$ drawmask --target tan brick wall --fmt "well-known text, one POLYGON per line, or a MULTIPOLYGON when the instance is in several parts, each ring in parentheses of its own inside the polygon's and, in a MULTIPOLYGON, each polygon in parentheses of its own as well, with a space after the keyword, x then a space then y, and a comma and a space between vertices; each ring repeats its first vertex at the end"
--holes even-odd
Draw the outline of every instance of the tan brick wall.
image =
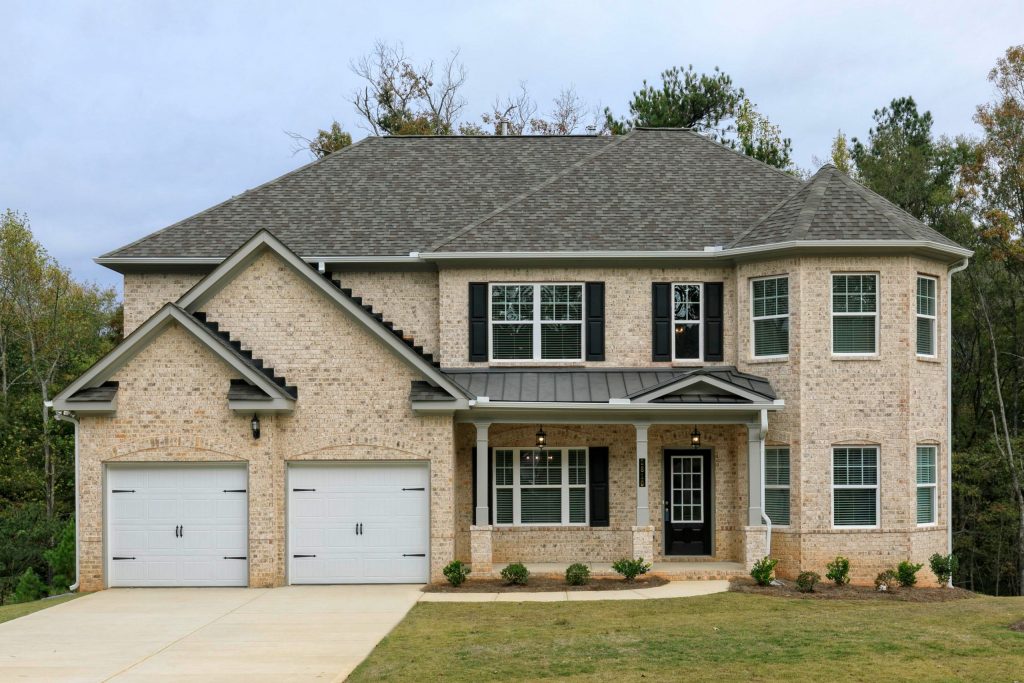
POLYGON ((394 323, 405 332, 411 334, 427 353, 438 354, 439 340, 438 275, 436 271, 364 271, 344 270, 333 274, 343 287, 352 289, 354 295, 362 298, 364 303, 370 304, 388 320, 394 323))
POLYGON ((125 335, 130 333, 167 303, 175 301, 203 277, 202 273, 129 273, 124 275, 123 298, 125 335))

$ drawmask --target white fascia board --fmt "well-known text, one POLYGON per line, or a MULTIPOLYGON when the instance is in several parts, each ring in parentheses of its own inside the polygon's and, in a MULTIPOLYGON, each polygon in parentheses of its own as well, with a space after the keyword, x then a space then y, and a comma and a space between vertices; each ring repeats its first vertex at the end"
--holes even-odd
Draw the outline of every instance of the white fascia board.
POLYGON ((55 399, 51 402, 51 407, 55 410, 73 412, 77 414, 102 415, 116 413, 117 407, 117 401, 116 396, 109 401, 71 401, 55 399))
POLYGON ((470 405, 469 401, 465 399, 458 399, 447 401, 411 401, 412 410, 415 414, 430 415, 443 415, 452 414, 456 411, 469 409, 470 405))
POLYGON ((630 396, 633 403, 646 404, 656 399, 692 385, 704 383, 715 387, 731 394, 755 403, 765 402, 771 399, 758 393, 746 390, 712 376, 704 374, 693 374, 675 381, 671 381, 661 386, 645 392, 638 392, 630 396))
POLYGON ((279 398, 274 398, 269 400, 263 399, 256 399, 252 400, 242 399, 229 399, 229 408, 236 412, 250 414, 272 414, 291 413, 294 408, 294 401, 289 401, 279 398))

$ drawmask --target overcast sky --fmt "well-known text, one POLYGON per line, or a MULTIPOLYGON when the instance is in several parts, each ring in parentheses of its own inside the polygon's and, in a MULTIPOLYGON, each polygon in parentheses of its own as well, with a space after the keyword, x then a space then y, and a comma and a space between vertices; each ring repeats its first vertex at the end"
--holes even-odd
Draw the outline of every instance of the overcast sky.
POLYGON ((511 94, 523 80, 544 109, 562 86, 573 84, 584 99, 622 113, 632 92, 670 66, 692 64, 701 72, 720 66, 793 141, 796 162, 810 169, 813 157, 825 157, 836 129, 864 136, 874 110, 898 96, 911 95, 934 115, 936 134, 972 133, 974 107, 992 96, 985 74, 1009 45, 1024 42, 1024 2, 849 2, 698 2, 399 2, 114 2, 67 3, 0 0, 0 205, 26 213, 44 246, 81 278, 119 286, 121 276, 92 263, 92 258, 308 162, 283 131, 292 130, 310 135, 336 118, 358 138, 365 134, 348 99, 357 84, 348 63, 371 49, 376 40, 401 41, 413 58, 441 60, 457 47, 467 68, 467 114, 474 118, 498 95, 511 94))

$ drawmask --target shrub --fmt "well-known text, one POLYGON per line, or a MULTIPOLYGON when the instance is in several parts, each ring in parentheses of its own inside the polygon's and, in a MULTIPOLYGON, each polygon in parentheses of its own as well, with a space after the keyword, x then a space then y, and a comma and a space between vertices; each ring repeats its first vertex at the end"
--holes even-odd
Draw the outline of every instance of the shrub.
POLYGON ((508 585, 526 585, 530 573, 526 567, 520 563, 512 563, 507 566, 501 571, 501 575, 508 585))
POLYGON ((917 581, 916 574, 923 566, 922 564, 917 564, 906 561, 902 561, 897 566, 896 572, 898 581, 900 586, 909 588, 915 585, 917 581))
POLYGON ((459 560, 454 560, 443 568, 443 574, 452 586, 457 587, 463 583, 471 572, 469 567, 459 560))
POLYGON ((574 563, 567 568, 565 575, 566 584, 573 586, 578 586, 587 584, 590 579, 590 571, 588 567, 581 563, 574 563))
POLYGON ((651 563, 645 562, 643 558, 632 559, 624 558, 614 562, 612 566, 613 570, 623 576, 626 582, 633 582, 637 576, 645 574, 651 569, 651 563))
POLYGON ((899 577, 896 571, 891 569, 887 569, 877 575, 875 582, 876 590, 884 592, 893 592, 899 589, 899 577))
POLYGON ((13 596, 14 602, 29 602, 37 600, 47 595, 48 590, 46 585, 33 569, 29 568, 21 575, 14 592, 13 596))
POLYGON ((774 570, 779 560, 766 557, 755 562, 750 572, 758 586, 770 586, 774 578, 774 570))
POLYGON ((796 581, 799 592, 812 593, 817 582, 819 582, 821 578, 819 574, 813 571, 805 571, 800 573, 796 581))
POLYGON ((935 575, 940 585, 944 586, 948 585, 958 569, 958 561, 955 555, 941 555, 936 553, 931 556, 930 561, 930 568, 935 575))
POLYGON ((826 577, 838 586, 844 586, 848 584, 850 580, 849 574, 850 568, 850 563, 848 559, 842 556, 838 556, 826 565, 827 570, 826 577))
POLYGON ((51 570, 53 577, 52 590, 54 594, 64 593, 75 580, 75 523, 73 518, 64 525, 56 546, 52 549, 46 550, 43 554, 51 570))

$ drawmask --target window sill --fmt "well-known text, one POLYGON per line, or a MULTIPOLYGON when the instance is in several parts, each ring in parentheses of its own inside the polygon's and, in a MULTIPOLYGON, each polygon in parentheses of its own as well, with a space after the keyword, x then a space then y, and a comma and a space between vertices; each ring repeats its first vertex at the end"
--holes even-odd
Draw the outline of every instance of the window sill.
POLYGON ((690 360, 673 360, 671 363, 671 367, 701 367, 725 364, 723 361, 708 361, 696 359, 692 359, 690 360))
POLYGON ((937 356, 932 356, 916 355, 916 360, 925 363, 939 364, 943 361, 937 356))
POLYGON ((489 367, 503 368, 544 367, 586 367, 586 361, 580 360, 568 360, 564 361, 560 360, 493 360, 488 363, 489 367))
POLYGON ((580 530, 593 528, 587 523, 575 523, 569 524, 552 523, 548 524, 496 524, 492 525, 495 531, 536 531, 560 529, 578 529, 580 530))
POLYGON ((832 354, 831 360, 836 361, 880 361, 881 359, 880 354, 856 354, 842 355, 832 354))
POLYGON ((747 362, 750 364, 759 364, 782 363, 788 362, 790 359, 788 355, 783 356, 769 356, 759 357, 753 356, 749 358, 747 362))

